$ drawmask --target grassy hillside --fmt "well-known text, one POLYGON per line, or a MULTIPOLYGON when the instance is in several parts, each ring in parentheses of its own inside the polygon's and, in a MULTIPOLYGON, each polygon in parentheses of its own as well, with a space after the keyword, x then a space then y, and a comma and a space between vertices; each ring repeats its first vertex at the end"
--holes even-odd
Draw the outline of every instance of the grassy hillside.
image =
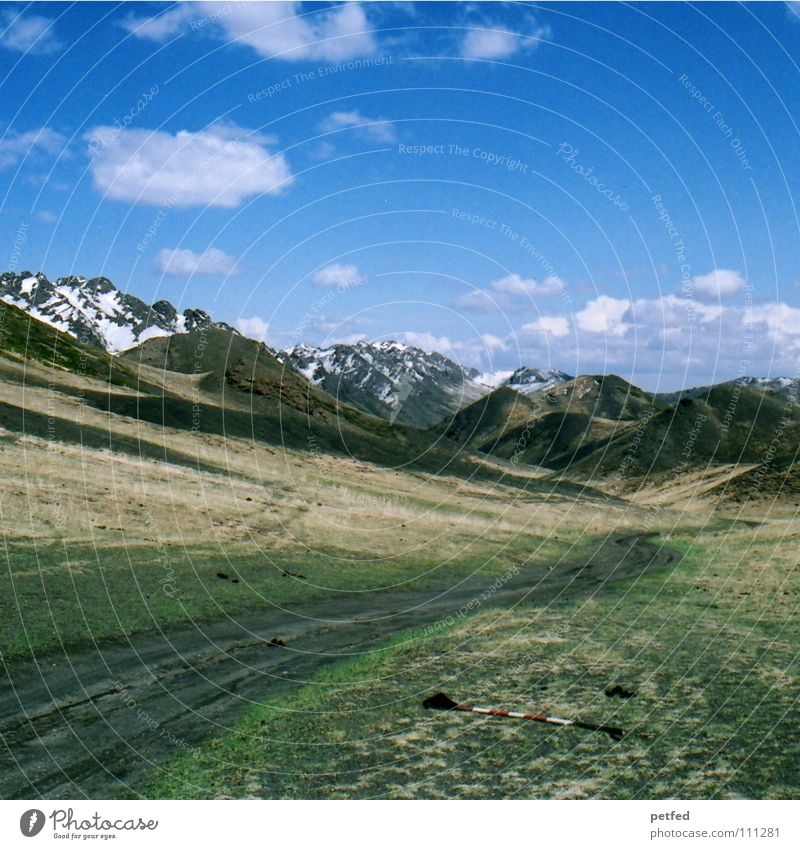
POLYGON ((666 407, 616 379, 580 378, 565 390, 531 400, 503 389, 458 415, 456 439, 437 442, 429 433, 398 427, 336 402, 276 361, 263 346, 218 330, 153 340, 128 356, 113 358, 6 307, 0 340, 0 497, 3 507, 7 592, 0 594, 0 650, 11 663, 35 654, 53 663, 58 647, 124 646, 128 634, 260 613, 272 605, 334 605, 349 593, 440 591, 479 573, 496 580, 533 560, 545 571, 569 554, 588 557, 602 534, 658 527, 687 554, 679 568, 573 602, 482 612, 336 667, 286 701, 256 707, 233 731, 155 780, 153 793, 206 796, 632 796, 771 796, 797 794, 796 747, 784 730, 797 688, 792 665, 798 636, 790 614, 797 604, 794 521, 759 502, 756 529, 719 522, 703 531, 714 505, 674 486, 670 469, 689 481, 705 463, 726 457, 725 475, 705 482, 708 490, 726 486, 738 510, 736 492, 797 497, 791 457, 798 444, 797 413, 766 392, 721 390, 666 407), (426 713, 419 704, 434 687, 461 699, 530 707, 624 725, 633 732, 619 745, 595 735, 426 713), (661 482, 641 506, 507 462, 527 429, 522 459, 609 481, 620 467, 661 482), (619 703, 603 694, 612 682, 631 688, 637 695, 619 703), (472 444, 496 454, 496 464, 472 453, 472 444), (764 716, 771 734, 741 721, 764 716), (777 438, 774 462, 763 460, 777 438))
POLYGON ((626 431, 630 426, 626 423, 603 418, 596 418, 584 413, 556 412, 548 413, 537 419, 532 427, 516 428, 506 433, 499 439, 492 453, 508 458, 516 458, 516 462, 537 465, 553 469, 564 469, 613 437, 626 431))
POLYGON ((767 390, 725 384, 711 390, 705 400, 684 398, 673 407, 668 407, 600 444, 584 457, 576 459, 569 469, 570 475, 581 477, 613 476, 636 478, 667 472, 678 474, 715 465, 734 463, 752 464, 776 460, 784 463, 794 461, 800 446, 800 406, 767 390))
MULTIPOLYGON (((167 400, 163 411, 178 425, 209 433, 224 433, 231 436, 264 440, 297 449, 343 453, 385 463, 402 463, 425 454, 433 440, 410 428, 391 425, 336 400, 278 361, 263 344, 229 332, 214 329, 149 340, 125 355, 126 360, 162 371, 167 400), (195 375, 194 398, 169 392, 173 373, 195 375)), ((137 413, 151 421, 158 411, 143 406, 140 401, 137 413)), ((127 414, 129 410, 115 406, 116 413, 127 414)))
POLYGON ((124 355, 126 360, 144 370, 143 375, 152 382, 158 374, 164 391, 145 397, 94 398, 119 415, 199 432, 261 441, 297 450, 351 457, 393 468, 417 472, 452 475, 470 479, 502 481, 511 486, 569 496, 581 491, 567 482, 542 483, 485 465, 471 453, 433 431, 424 431, 397 423, 393 424, 341 403, 278 361, 264 345, 222 330, 206 330, 150 340, 124 355), (192 385, 175 384, 180 375, 193 377, 192 385))
POLYGON ((614 375, 598 376, 579 377, 555 387, 533 398, 520 395, 507 388, 501 388, 456 414, 447 432, 448 438, 485 453, 519 463, 541 466, 552 469, 564 469, 626 431, 646 416, 662 408, 652 396, 614 375))
POLYGON ((716 489, 715 495, 719 498, 719 503, 741 505, 757 504, 767 511, 774 502, 800 506, 800 465, 793 463, 779 463, 760 464, 750 468, 744 467, 743 471, 716 489))
POLYGON ((800 405, 770 389, 727 383, 708 389, 702 397, 684 397, 672 405, 613 376, 579 377, 530 400, 503 388, 458 413, 446 435, 455 441, 494 456, 550 469, 581 480, 637 480, 670 472, 679 475, 709 466, 734 463, 794 462, 800 443, 800 405))
POLYGON ((22 310, 10 304, 0 301, 0 354, 13 361, 20 362, 30 360, 55 370, 74 373, 107 381, 113 385, 131 386, 136 383, 131 369, 94 345, 84 345, 68 334, 60 331, 32 317, 22 310))
MULTIPOLYGON (((454 415, 446 436, 456 441, 489 452, 493 446, 507 443, 511 434, 521 435, 528 423, 551 414, 623 422, 638 420, 649 411, 666 405, 656 403, 654 396, 639 389, 614 375, 580 376, 556 386, 534 397, 525 396, 503 386, 454 415)), ((567 447, 555 446, 549 453, 556 456, 564 453, 567 447)))
POLYGON ((539 408, 535 401, 506 387, 501 387, 461 410, 453 416, 446 433, 448 438, 490 454, 498 441, 508 432, 524 428, 526 423, 539 414, 539 408))
POLYGON ((644 391, 615 375, 592 375, 578 377, 573 380, 557 385, 538 398, 542 412, 582 413, 597 418, 626 421, 638 420, 654 407, 660 406, 653 395, 644 391))

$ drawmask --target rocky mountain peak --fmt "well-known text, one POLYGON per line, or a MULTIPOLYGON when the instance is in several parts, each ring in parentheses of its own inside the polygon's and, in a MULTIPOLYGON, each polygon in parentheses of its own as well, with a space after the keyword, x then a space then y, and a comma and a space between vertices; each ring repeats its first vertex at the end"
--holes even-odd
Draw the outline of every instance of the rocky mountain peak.
POLYGON ((187 309, 181 315, 169 301, 160 300, 151 306, 135 296, 121 292, 108 277, 100 276, 89 279, 73 275, 62 277, 52 282, 41 272, 24 271, 20 273, 8 272, 0 275, 0 299, 23 309, 36 318, 83 341, 115 353, 129 349, 152 337, 212 327, 233 330, 228 325, 214 322, 205 310, 187 309))

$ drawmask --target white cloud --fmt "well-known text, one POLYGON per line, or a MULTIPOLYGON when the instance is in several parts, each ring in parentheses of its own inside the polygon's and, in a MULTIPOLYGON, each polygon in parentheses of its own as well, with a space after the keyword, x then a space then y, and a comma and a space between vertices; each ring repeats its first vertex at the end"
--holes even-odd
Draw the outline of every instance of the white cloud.
POLYGON ((475 289, 456 298, 455 305, 464 309, 477 310, 497 309, 502 306, 498 301, 489 291, 480 289, 475 289))
POLYGON ((19 133, 8 131, 0 139, 0 169, 7 168, 17 164, 25 156, 43 152, 53 155, 63 154, 66 138, 46 126, 40 129, 19 133))
MULTIPOLYGON (((572 373, 618 372, 647 388, 674 389, 684 385, 698 385, 730 379, 742 373, 757 376, 794 375, 800 351, 800 306, 779 302, 757 304, 751 307, 710 303, 671 294, 662 297, 642 298, 633 302, 604 296, 580 305, 578 313, 550 326, 558 333, 547 333, 546 348, 549 363, 572 373), (567 320, 571 331, 558 335, 567 320)), ((552 317, 547 316, 522 326, 517 343, 524 363, 539 365, 544 344, 541 335, 552 317)))
POLYGON ((316 286, 323 288, 333 288, 348 289, 361 284, 365 281, 365 277, 360 271, 356 265, 350 264, 331 263, 320 269, 312 275, 312 283, 316 286))
POLYGON ((483 334, 480 338, 482 345, 489 354, 492 354, 497 351, 505 351, 509 350, 509 345, 507 341, 491 334, 483 334))
MULTIPOLYGON (((387 336, 428 351, 437 351, 462 364, 483 368, 488 359, 492 369, 514 368, 520 364, 557 367, 574 374, 617 372, 646 388, 666 390, 730 379, 743 372, 753 375, 793 375, 800 352, 800 307, 781 303, 758 304, 752 307, 708 303, 672 295, 630 301, 601 295, 582 305, 576 316, 543 315, 521 326, 519 334, 503 337, 489 333, 458 339, 430 332, 411 331, 387 336), (746 365, 742 362, 744 338, 749 338, 746 365)), ((329 339, 356 341, 365 337, 353 323, 331 322, 329 339)))
POLYGON ((54 19, 39 15, 25 15, 13 10, 7 10, 0 17, 0 46, 12 50, 23 53, 46 54, 56 52, 62 48, 62 44, 56 35, 53 27, 54 19))
POLYGON ((566 337, 569 333, 569 323, 566 318, 559 316, 543 316, 530 323, 523 325, 523 331, 542 332, 554 337, 566 337))
POLYGON ((390 142, 396 140, 396 133, 393 124, 385 120, 369 118, 355 110, 353 111, 338 111, 334 112, 320 124, 320 129, 326 132, 330 132, 349 127, 355 128, 361 134, 377 141, 390 142))
POLYGON ((776 342, 784 341, 788 337, 800 336, 800 309, 788 305, 781 302, 755 306, 749 311, 743 309, 744 323, 751 325, 759 325, 765 327, 776 342))
POLYGON ((632 326, 622 320, 631 307, 631 302, 625 299, 618 299, 602 295, 597 298, 588 302, 583 309, 575 314, 577 324, 580 329, 595 333, 603 333, 613 336, 624 336, 632 326))
MULTIPOLYGON (((335 62, 373 55, 378 47, 374 26, 384 27, 386 9, 392 7, 412 16, 417 15, 414 4, 369 3, 347 2, 327 7, 306 5, 300 2, 234 2, 219 0, 219 2, 181 3, 160 14, 150 17, 130 15, 122 25, 136 37, 161 42, 182 34, 197 36, 210 35, 223 42, 250 47, 263 57, 290 61, 321 60, 335 62)), ((520 52, 534 50, 552 34, 548 26, 540 26, 530 14, 522 26, 512 31, 505 23, 488 18, 477 5, 462 4, 468 10, 469 28, 456 46, 459 55, 472 59, 506 59, 520 52)))
POLYGON ((308 150, 308 155, 315 160, 323 161, 333 159, 336 154, 336 149, 333 144, 326 140, 322 140, 308 150))
POLYGON ((790 16, 794 21, 800 21, 800 0, 788 0, 787 4, 787 8, 790 16))
POLYGON ((357 3, 349 3, 325 10, 301 15, 301 3, 288 2, 284 3, 245 3, 221 19, 228 36, 252 47, 261 55, 266 57, 278 55, 287 60, 317 59, 339 61, 375 53, 375 42, 363 6, 357 3))
POLYGON ((343 324, 342 320, 334 318, 329 318, 325 315, 318 315, 313 321, 311 326, 312 326, 314 330, 326 334, 330 334, 336 331, 340 331, 343 324))
POLYGON ((748 284, 739 272, 725 269, 716 269, 707 274, 696 276, 692 279, 693 289, 701 293, 718 297, 736 292, 748 284))
POLYGON ((496 292, 509 295, 529 297, 554 294, 560 290, 560 279, 554 275, 547 277, 543 282, 532 278, 524 278, 515 273, 502 278, 492 283, 491 288, 496 292))
POLYGON ((640 299, 633 303, 633 322, 637 325, 651 326, 658 325, 665 328, 681 329, 685 327, 688 321, 696 320, 700 323, 708 323, 718 320, 723 313, 724 309, 720 304, 708 304, 688 298, 684 298, 674 295, 667 295, 657 299, 640 299))
POLYGON ((543 294, 548 294, 563 293, 566 288, 566 283, 562 278, 554 274, 546 277, 542 285, 548 290, 543 294))
POLYGON ((125 29, 136 37, 159 42, 164 41, 178 34, 185 29, 189 29, 191 20, 197 20, 201 17, 198 13, 202 7, 198 6, 194 12, 188 3, 181 3, 164 12, 151 17, 138 17, 130 14, 121 24, 125 29))
POLYGON ((266 145, 272 140, 235 126, 215 126, 200 132, 180 131, 175 134, 141 129, 120 131, 107 127, 95 127, 83 136, 88 142, 95 138, 113 138, 112 142, 103 147, 89 146, 90 165, 95 187, 110 199, 181 207, 198 206, 235 207, 249 197, 264 194, 278 194, 292 183, 293 177, 289 166, 282 154, 271 154, 266 145))
POLYGON ((533 23, 526 32, 517 32, 509 30, 501 24, 492 24, 484 22, 468 31, 461 43, 460 48, 461 57, 472 59, 508 59, 520 50, 532 50, 539 46, 540 41, 549 37, 551 33, 548 27, 537 26, 533 23))
POLYGON ((512 273, 492 282, 488 289, 476 289, 458 297, 455 305, 467 309, 495 309, 510 306, 513 302, 529 301, 536 297, 549 296, 563 290, 565 283, 555 275, 549 275, 543 282, 533 278, 524 278, 518 274, 512 273))
POLYGON ((212 32, 229 42, 250 47, 263 57, 276 57, 286 61, 317 60, 340 61, 374 53, 376 48, 373 32, 363 6, 358 3, 346 3, 338 6, 308 11, 298 2, 210 2, 201 4, 182 3, 177 7, 153 18, 129 17, 123 26, 138 37, 161 42, 181 32, 193 33, 212 32))
POLYGON ((458 344, 453 344, 448 337, 439 337, 427 332, 407 331, 401 334, 402 340, 407 344, 427 352, 437 352, 452 357, 455 349, 459 347, 458 344))
POLYGON ((264 320, 257 316, 251 316, 253 317, 241 318, 236 321, 236 328, 242 335, 260 342, 266 342, 269 325, 264 320))
POLYGON ((515 33, 497 30, 474 29, 469 31, 464 38, 461 45, 461 55, 467 58, 480 59, 494 59, 507 58, 515 53, 519 46, 519 36, 515 33))
POLYGON ((155 268, 165 275, 185 277, 196 275, 229 275, 237 273, 237 264, 236 259, 216 248, 210 248, 199 254, 187 249, 162 249, 157 255, 155 261, 155 268))

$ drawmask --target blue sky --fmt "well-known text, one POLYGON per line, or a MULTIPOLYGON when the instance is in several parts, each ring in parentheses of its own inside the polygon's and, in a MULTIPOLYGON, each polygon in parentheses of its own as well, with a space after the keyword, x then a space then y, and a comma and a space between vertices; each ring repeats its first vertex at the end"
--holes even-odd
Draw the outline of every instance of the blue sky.
POLYGON ((233 2, 195 4, 0 4, 0 176, 5 268, 43 270, 49 277, 102 274, 143 299, 167 298, 181 308, 198 306, 279 348, 293 343, 396 338, 439 351, 481 370, 550 365, 572 373, 614 372, 654 390, 727 379, 742 373, 794 375, 800 364, 800 144, 800 7, 796 4, 244 4, 233 2))

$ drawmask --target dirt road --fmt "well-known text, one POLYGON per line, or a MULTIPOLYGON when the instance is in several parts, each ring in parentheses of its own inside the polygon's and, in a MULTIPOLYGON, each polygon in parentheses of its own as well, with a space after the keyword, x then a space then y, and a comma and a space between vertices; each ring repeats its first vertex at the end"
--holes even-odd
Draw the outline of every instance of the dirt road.
POLYGON ((204 622, 167 632, 152 632, 76 651, 55 653, 6 666, 0 700, 0 733, 4 745, 0 762, 0 797, 5 798, 113 798, 137 795, 146 774, 181 748, 191 748, 233 726, 240 711, 252 702, 287 694, 334 660, 377 646, 401 629, 432 624, 469 606, 511 607, 523 602, 540 603, 566 596, 595 594, 608 581, 621 580, 675 564, 680 555, 650 540, 644 532, 610 536, 588 561, 525 565, 506 583, 497 587, 497 575, 478 576, 438 592, 337 593, 327 602, 204 622), (285 646, 269 644, 278 637, 285 646))

